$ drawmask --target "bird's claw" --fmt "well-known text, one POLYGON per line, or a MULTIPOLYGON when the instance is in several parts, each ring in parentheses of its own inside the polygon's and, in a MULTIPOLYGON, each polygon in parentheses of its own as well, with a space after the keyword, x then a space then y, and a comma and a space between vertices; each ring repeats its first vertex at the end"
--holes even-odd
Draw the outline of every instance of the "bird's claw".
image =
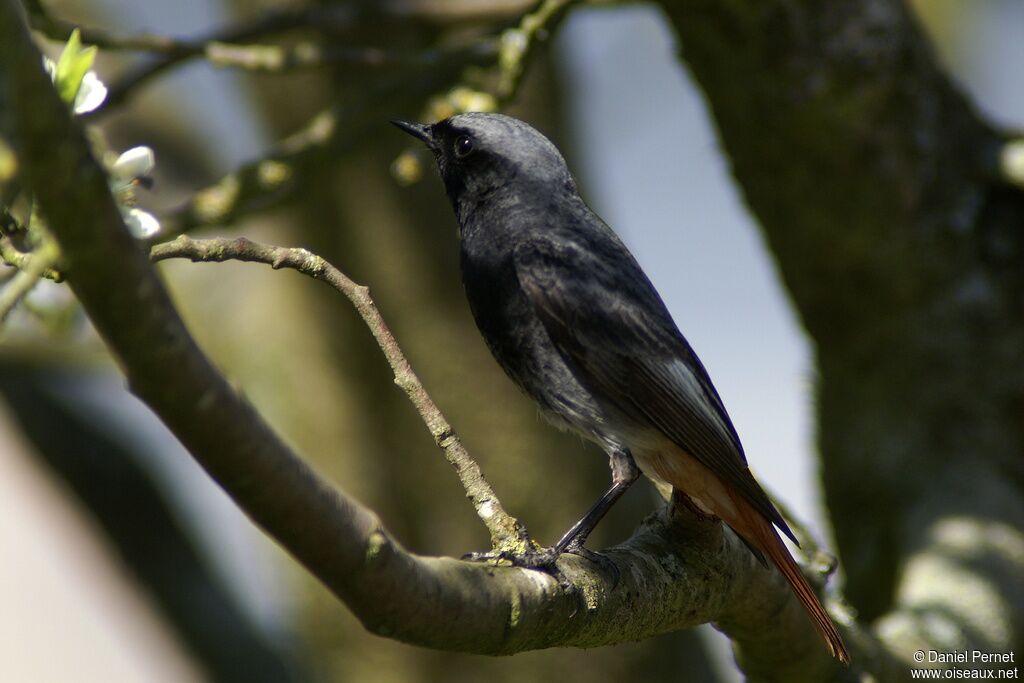
POLYGON ((557 571, 556 564, 559 554, 552 548, 532 549, 522 553, 515 553, 503 550, 497 550, 485 552, 471 552, 463 555, 462 560, 495 564, 507 562, 516 567, 546 571, 550 573, 557 571))
POLYGON ((574 543, 569 545, 564 551, 559 552, 554 548, 531 549, 523 553, 515 553, 508 551, 471 552, 463 555, 462 560, 495 564, 506 562, 515 567, 544 571, 559 579, 560 582, 565 583, 564 577, 555 563, 563 553, 569 553, 580 557, 601 567, 612 579, 612 589, 618 585, 621 575, 617 565, 605 555, 589 550, 582 545, 574 543))

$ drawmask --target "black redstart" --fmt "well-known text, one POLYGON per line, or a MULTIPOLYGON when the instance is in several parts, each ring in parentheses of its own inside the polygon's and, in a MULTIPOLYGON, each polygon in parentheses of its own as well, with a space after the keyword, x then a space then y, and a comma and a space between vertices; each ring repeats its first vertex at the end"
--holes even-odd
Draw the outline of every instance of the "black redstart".
POLYGON ((595 442, 609 455, 613 484, 596 505, 549 550, 512 559, 522 566, 548 567, 563 552, 581 552, 587 536, 613 504, 642 473, 669 484, 733 529, 763 564, 766 555, 783 574, 835 657, 846 663, 849 657, 840 634, 787 550, 776 528, 796 540, 778 511, 749 472, 741 442, 704 367, 675 324, 655 288, 619 237, 584 203, 561 154, 547 138, 522 121, 500 114, 468 113, 431 125, 394 121, 399 128, 423 141, 434 154, 460 227, 462 277, 473 316, 492 353, 513 381, 535 400, 546 418, 595 442))

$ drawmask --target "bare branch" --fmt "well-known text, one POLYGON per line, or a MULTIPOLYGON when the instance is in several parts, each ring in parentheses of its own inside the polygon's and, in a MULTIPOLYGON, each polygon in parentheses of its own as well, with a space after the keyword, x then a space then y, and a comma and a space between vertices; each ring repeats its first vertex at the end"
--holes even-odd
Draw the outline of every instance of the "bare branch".
POLYGON ((402 388, 416 408, 435 441, 457 473, 467 495, 490 534, 493 548, 520 552, 531 543, 522 525, 505 511, 498 498, 440 410, 425 390, 371 298, 367 287, 358 285, 324 259, 302 248, 289 248, 259 244, 243 238, 194 240, 185 236, 180 236, 172 242, 155 245, 151 250, 151 260, 158 261, 173 258, 186 258, 194 262, 221 262, 229 260, 262 263, 277 269, 290 268, 330 285, 349 299, 373 335, 393 371, 395 383, 402 388))
MULTIPOLYGON (((423 71, 415 70, 404 78, 379 82, 376 87, 357 102, 329 108, 311 119, 305 127, 280 143, 260 159, 248 163, 201 191, 183 205, 161 217, 162 231, 151 243, 185 232, 197 226, 227 224, 254 209, 261 209, 282 202, 291 197, 306 167, 324 150, 341 151, 350 143, 361 139, 366 130, 356 120, 362 114, 379 108, 387 101, 395 111, 465 77, 464 68, 497 60, 493 101, 501 104, 512 97, 525 73, 527 62, 539 40, 554 30, 568 8, 579 0, 543 0, 514 27, 503 32, 499 40, 483 39, 472 46, 458 49, 419 52, 411 65, 423 71)), ((217 57, 239 63, 248 62, 252 68, 278 69, 290 59, 287 52, 270 55, 233 51, 237 45, 218 53, 217 57)), ((379 124, 379 120, 372 120, 370 126, 379 124)), ((265 46, 252 46, 258 51, 265 46)))
POLYGON ((17 305, 38 283, 57 261, 59 254, 55 243, 48 241, 41 246, 29 256, 19 254, 22 258, 19 265, 20 270, 17 275, 13 278, 0 289, 0 323, 2 323, 17 305))
POLYGON ((498 21, 519 15, 536 5, 536 0, 490 0, 483 2, 476 0, 387 0, 381 4, 388 15, 400 18, 421 20, 440 25, 472 24, 498 21))
MULTIPOLYGON (((0 259, 7 265, 20 271, 28 270, 31 263, 35 257, 35 253, 26 253, 18 250, 14 245, 10 237, 3 234, 0 238, 0 259)), ((54 268, 52 263, 42 270, 38 275, 39 277, 53 280, 59 282, 63 280, 62 274, 54 268)))
MULTIPOLYGON (((113 86, 115 94, 134 80, 136 86, 161 70, 191 58, 203 57, 215 66, 244 68, 249 70, 276 72, 297 68, 312 68, 335 64, 346 64, 377 68, 390 67, 431 66, 444 59, 452 52, 470 57, 469 62, 495 59, 498 46, 492 41, 476 42, 465 48, 453 50, 430 49, 405 53, 380 48, 336 46, 310 40, 289 44, 252 44, 239 41, 262 38, 300 28, 315 29, 322 32, 351 24, 351 12, 332 9, 279 10, 259 19, 212 31, 205 37, 194 39, 150 34, 118 35, 98 28, 79 28, 83 43, 107 50, 143 52, 159 55, 163 58, 145 65, 132 76, 113 86)), ((74 23, 44 15, 33 14, 33 27, 54 40, 65 41, 76 27, 74 23)))
POLYGON ((319 154, 329 149, 339 149, 353 131, 339 131, 339 119, 345 115, 338 108, 331 108, 314 115, 303 128, 279 142, 262 158, 244 165, 211 185, 198 191, 179 207, 161 216, 161 232, 150 241, 162 240, 200 225, 227 224, 248 212, 275 204, 290 195, 299 180, 298 176, 303 167, 314 162, 319 154))
POLYGON ((532 11, 524 15, 516 27, 506 30, 501 37, 501 48, 499 58, 499 79, 495 94, 499 101, 506 101, 512 98, 521 82, 531 53, 539 39, 546 38, 559 22, 571 5, 575 4, 580 0, 542 0, 532 11))
MULTIPOLYGON (((139 66, 111 85, 104 106, 88 116, 98 116, 122 103, 134 90, 158 75, 191 59, 202 57, 219 66, 230 66, 262 71, 276 71, 299 67, 309 68, 330 64, 355 64, 371 67, 399 66, 432 66, 447 58, 445 50, 427 50, 410 54, 396 53, 385 49, 334 46, 308 40, 294 45, 256 45, 248 43, 295 30, 313 30, 321 34, 352 26, 357 17, 351 7, 331 5, 322 7, 284 8, 270 11, 261 16, 215 29, 197 38, 181 38, 149 34, 119 35, 92 27, 79 28, 83 42, 104 49, 153 53, 159 57, 139 66)), ((483 12, 437 12, 427 8, 411 15, 434 21, 444 18, 445 22, 498 20, 512 15, 528 3, 518 0, 501 7, 489 7, 483 12)), ((52 39, 65 41, 76 27, 74 23, 53 17, 36 1, 29 4, 32 27, 52 39)), ((455 52, 463 55, 465 64, 493 61, 497 54, 497 45, 490 41, 483 41, 455 52)), ((407 15, 409 7, 383 7, 381 14, 407 15)), ((532 40, 533 30, 526 35, 532 40)))
POLYGON ((213 66, 242 68, 252 71, 261 71, 275 73, 300 68, 317 68, 327 65, 343 64, 375 68, 431 68, 454 59, 467 65, 487 63, 494 60, 498 53, 497 42, 490 40, 482 40, 465 47, 453 49, 428 49, 416 52, 405 53, 370 47, 357 48, 325 45, 310 40, 288 45, 244 45, 220 42, 207 43, 204 52, 205 57, 213 66))
MULTIPOLYGON (((190 59, 204 55, 209 43, 241 43, 298 29, 313 28, 321 31, 350 25, 354 14, 351 7, 340 5, 329 5, 271 10, 257 17, 212 30, 205 35, 194 39, 150 35, 118 36, 103 30, 88 27, 80 29, 83 42, 100 48, 142 51, 160 54, 159 58, 137 67, 111 86, 101 112, 120 104, 128 95, 141 85, 161 73, 190 59)), ((33 27, 53 39, 64 41, 77 26, 73 23, 51 17, 38 6, 30 14, 33 27)))
POLYGON ((199 226, 228 224, 252 211, 279 204, 291 198, 307 170, 323 160, 323 154, 342 152, 363 139, 367 133, 380 127, 385 117, 379 111, 400 111, 415 104, 458 77, 466 65, 494 51, 495 45, 485 40, 477 47, 435 53, 436 61, 430 65, 420 64, 396 76, 378 79, 370 90, 358 98, 326 109, 312 117, 303 128, 279 142, 262 157, 242 165, 213 184, 200 190, 180 206, 161 216, 162 231, 149 241, 155 243, 199 226))

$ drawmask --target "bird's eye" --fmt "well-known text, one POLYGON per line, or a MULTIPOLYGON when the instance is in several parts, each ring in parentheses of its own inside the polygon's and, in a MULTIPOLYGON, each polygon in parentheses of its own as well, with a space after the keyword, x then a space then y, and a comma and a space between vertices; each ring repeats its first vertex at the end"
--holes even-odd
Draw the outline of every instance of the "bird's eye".
POLYGON ((454 148, 455 156, 460 159, 464 158, 471 154, 474 150, 474 142, 469 136, 463 135, 455 139, 454 148))

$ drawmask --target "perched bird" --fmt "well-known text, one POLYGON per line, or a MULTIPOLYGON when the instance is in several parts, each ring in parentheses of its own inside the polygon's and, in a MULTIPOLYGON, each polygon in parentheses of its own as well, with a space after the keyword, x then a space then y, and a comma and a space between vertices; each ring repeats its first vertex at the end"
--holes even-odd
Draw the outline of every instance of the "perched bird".
POLYGON ((597 504, 548 551, 514 559, 522 566, 548 566, 563 552, 581 552, 587 535, 641 473, 683 492, 702 510, 721 519, 736 532, 763 564, 766 555, 785 577, 834 656, 846 663, 848 655, 840 634, 788 552, 776 528, 796 541, 789 527, 749 471, 739 437, 703 365, 677 327, 656 290, 623 242, 584 202, 559 150, 527 123, 501 114, 467 113, 431 125, 394 121, 399 128, 423 141, 433 153, 460 227, 462 278, 474 319, 493 355, 513 381, 537 403, 542 413, 557 425, 570 428, 600 446, 609 456, 613 483, 597 504))

